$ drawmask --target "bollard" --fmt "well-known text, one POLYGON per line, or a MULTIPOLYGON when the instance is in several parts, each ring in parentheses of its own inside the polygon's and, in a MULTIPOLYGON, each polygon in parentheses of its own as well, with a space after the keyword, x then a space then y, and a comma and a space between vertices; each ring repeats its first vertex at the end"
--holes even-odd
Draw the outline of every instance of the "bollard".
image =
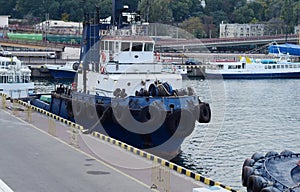
POLYGON ((48 118, 49 124, 48 133, 53 136, 56 136, 56 124, 55 120, 50 117, 48 118))
POLYGON ((2 109, 6 109, 6 95, 2 94, 2 109))
POLYGON ((18 111, 18 107, 17 100, 15 99, 12 100, 13 104, 12 111, 13 111, 13 115, 18 116, 19 115, 18 111))
POLYGON ((73 147, 79 148, 78 138, 79 132, 80 131, 76 129, 71 127, 69 133, 70 131, 70 135, 69 140, 70 140, 69 144, 75 146, 73 147))
POLYGON ((27 113, 26 118, 27 122, 31 123, 32 121, 32 110, 31 106, 27 105, 26 108, 27 108, 26 111, 26 115, 27 113))
POLYGON ((168 168, 161 165, 156 162, 153 162, 153 164, 151 176, 152 184, 151 189, 157 189, 158 191, 165 192, 170 192, 170 171, 168 168))

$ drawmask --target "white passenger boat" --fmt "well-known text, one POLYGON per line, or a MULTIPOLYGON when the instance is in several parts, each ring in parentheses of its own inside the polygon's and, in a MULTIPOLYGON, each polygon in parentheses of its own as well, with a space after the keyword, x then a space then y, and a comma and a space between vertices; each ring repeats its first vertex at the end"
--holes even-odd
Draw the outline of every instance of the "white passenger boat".
POLYGON ((272 59, 251 59, 248 57, 241 57, 240 61, 224 60, 220 60, 207 63, 210 65, 205 71, 206 77, 209 78, 237 79, 252 79, 275 78, 300 78, 300 62, 292 62, 289 55, 284 56, 272 59))
POLYGON ((34 84, 31 80, 31 71, 27 66, 23 66, 20 60, 15 57, 0 57, 0 92, 1 92, 7 95, 7 97, 12 98, 23 98, 28 97, 30 93, 34 92, 34 84))

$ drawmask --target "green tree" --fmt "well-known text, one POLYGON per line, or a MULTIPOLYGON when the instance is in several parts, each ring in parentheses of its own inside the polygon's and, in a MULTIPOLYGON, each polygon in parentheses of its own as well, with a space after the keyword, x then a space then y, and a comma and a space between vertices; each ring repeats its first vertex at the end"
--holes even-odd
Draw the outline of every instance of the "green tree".
POLYGON ((191 33, 194 37, 198 38, 202 38, 205 37, 205 32, 204 32, 201 20, 199 17, 191 17, 179 24, 179 27, 186 30, 187 32, 191 33))
POLYGON ((260 21, 265 21, 266 16, 265 15, 266 4, 262 2, 257 1, 253 1, 248 4, 248 8, 253 10, 255 20, 260 21))
POLYGON ((16 5, 16 10, 23 16, 32 14, 33 17, 44 18, 47 13, 51 14, 49 15, 54 15, 54 17, 58 17, 59 16, 55 14, 59 12, 59 2, 58 2, 54 0, 17 0, 16 5))
POLYGON ((190 8, 192 7, 191 2, 190 0, 171 0, 170 5, 171 11, 172 9, 173 17, 175 22, 180 22, 185 20, 191 16, 191 13, 190 8))
POLYGON ((254 11, 247 6, 249 5, 244 5, 246 6, 243 6, 235 10, 233 13, 235 20, 234 18, 234 23, 247 23, 251 22, 252 19, 253 21, 254 15, 254 11))
POLYGON ((300 0, 299 2, 295 2, 293 6, 294 8, 295 22, 296 26, 298 24, 299 26, 300 22, 300 0))
POLYGON ((145 21, 149 22, 168 23, 172 22, 172 18, 173 18, 171 9, 169 8, 170 6, 170 0, 141 0, 139 4, 139 9, 141 12, 141 14, 145 21))
POLYGON ((2 0, 1 2, 0 0, 0 15, 10 15, 13 17, 17 16, 14 14, 16 14, 14 8, 15 8, 16 0, 5 0, 7 1, 2 0))
POLYGON ((290 0, 284 0, 284 3, 281 9, 281 19, 285 22, 286 28, 286 33, 291 33, 293 32, 295 20, 294 15, 294 11, 292 5, 292 1, 290 0))

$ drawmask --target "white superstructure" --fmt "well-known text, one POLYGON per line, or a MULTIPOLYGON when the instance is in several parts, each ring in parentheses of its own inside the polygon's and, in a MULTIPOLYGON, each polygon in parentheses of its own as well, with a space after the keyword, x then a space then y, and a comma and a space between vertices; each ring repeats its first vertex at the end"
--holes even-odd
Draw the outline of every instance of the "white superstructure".
MULTIPOLYGON (((167 82, 172 85, 173 89, 178 89, 182 88, 182 77, 180 74, 173 71, 168 72, 164 71, 163 65, 160 61, 160 55, 154 52, 154 41, 152 38, 143 36, 106 36, 101 39, 100 46, 100 60, 99 64, 89 64, 92 65, 99 65, 99 71, 96 71, 97 67, 89 67, 87 74, 87 86, 86 90, 91 94, 94 94, 102 96, 114 97, 114 90, 121 90, 129 96, 134 95, 137 90, 143 89, 147 90, 151 84, 158 80, 161 82, 167 82)), ((78 91, 83 90, 83 77, 82 73, 78 73, 78 91)))
POLYGON ((9 57, 0 57, 0 92, 1 92, 7 95, 8 97, 13 98, 21 98, 28 97, 28 94, 34 91, 34 84, 31 80, 31 71, 28 67, 22 66, 22 64, 20 60, 15 57, 7 58, 9 57))

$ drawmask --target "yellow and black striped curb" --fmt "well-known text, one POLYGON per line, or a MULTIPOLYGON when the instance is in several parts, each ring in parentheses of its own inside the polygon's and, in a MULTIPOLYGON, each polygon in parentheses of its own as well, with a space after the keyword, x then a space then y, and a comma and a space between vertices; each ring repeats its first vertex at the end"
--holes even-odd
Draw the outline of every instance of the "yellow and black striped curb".
POLYGON ((0 96, 3 97, 7 97, 7 95, 1 92, 0 91, 0 96))
MULTIPOLYGON (((120 147, 135 154, 152 161, 177 172, 181 174, 185 175, 197 181, 199 181, 207 185, 214 186, 219 186, 230 191, 235 192, 239 192, 228 186, 224 185, 219 182, 216 182, 197 173, 195 173, 181 166, 175 164, 171 162, 154 155, 146 152, 122 142, 104 135, 97 132, 93 132, 92 135, 100 139, 120 147)), ((67 125, 73 128, 74 128, 78 129, 82 131, 84 130, 83 126, 77 124, 65 119, 58 116, 45 110, 31 105, 21 100, 17 100, 19 104, 20 104, 28 108, 30 108, 42 114, 46 115, 67 125)), ((5 94, 1 93, 0 92, 0 96, 6 96, 5 94)))
POLYGON ((40 113, 48 116, 69 126, 72 128, 74 128, 78 129, 82 131, 84 130, 83 126, 77 124, 73 122, 63 118, 59 116, 49 112, 45 110, 34 106, 21 100, 18 100, 18 103, 28 108, 30 107, 32 109, 40 113))
POLYGON ((214 186, 218 186, 226 189, 227 190, 234 192, 239 192, 230 187, 214 181, 201 175, 202 174, 195 173, 185 168, 168 161, 152 154, 146 152, 122 142, 115 139, 109 137, 97 132, 93 132, 92 135, 93 136, 110 143, 120 147, 135 154, 152 161, 161 165, 193 179, 197 181, 199 181, 207 185, 214 186))

